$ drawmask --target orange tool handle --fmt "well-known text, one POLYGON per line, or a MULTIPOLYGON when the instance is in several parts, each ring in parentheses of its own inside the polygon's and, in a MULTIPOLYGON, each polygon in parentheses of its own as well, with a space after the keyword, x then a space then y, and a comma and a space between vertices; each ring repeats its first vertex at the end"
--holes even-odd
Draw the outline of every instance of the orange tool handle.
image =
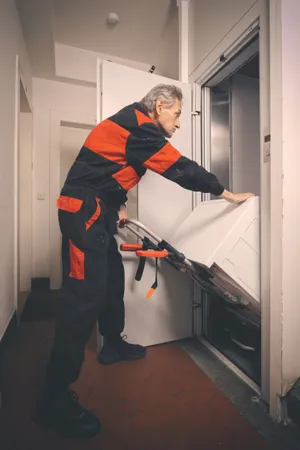
POLYGON ((142 244, 121 244, 120 249, 123 251, 132 251, 141 250, 142 248, 142 244))
POLYGON ((164 258, 168 256, 168 251, 164 250, 162 251, 148 250, 150 251, 144 250, 138 250, 137 252, 136 250, 136 255, 142 257, 151 257, 160 258, 164 258))

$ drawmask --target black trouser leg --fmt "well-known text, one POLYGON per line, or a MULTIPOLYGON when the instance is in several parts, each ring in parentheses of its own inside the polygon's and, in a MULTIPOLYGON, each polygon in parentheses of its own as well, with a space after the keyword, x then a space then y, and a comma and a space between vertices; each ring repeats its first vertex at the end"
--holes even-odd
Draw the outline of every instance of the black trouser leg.
POLYGON ((111 237, 109 243, 107 255, 107 266, 108 268, 106 296, 104 309, 98 314, 98 325, 100 334, 106 337, 112 337, 119 336, 122 332, 124 328, 124 270, 121 253, 119 253, 117 243, 114 237, 111 237))
POLYGON ((70 271, 70 266, 69 243, 69 239, 65 236, 63 234, 62 239, 61 255, 62 269, 62 285, 64 286, 67 282, 70 271))
POLYGON ((105 343, 98 356, 98 361, 102 364, 111 364, 123 360, 133 360, 143 358, 146 353, 146 349, 139 345, 130 344, 122 339, 120 335, 124 328, 124 268, 121 255, 118 250, 116 241, 113 237, 110 241, 107 256, 108 273, 107 280, 107 287, 105 303, 103 311, 99 313, 98 320, 99 330, 105 339, 105 343))
MULTIPOLYGON (((75 213, 64 211, 59 212, 60 225, 64 240, 68 240, 70 246, 63 245, 63 261, 70 257, 70 270, 63 287, 63 295, 59 309, 53 346, 47 370, 47 385, 54 389, 64 389, 78 378, 84 358, 85 347, 96 323, 99 312, 103 309, 106 296, 108 235, 105 229, 105 224, 95 200, 87 203, 79 212, 75 213), (92 217, 95 211, 90 212, 92 206, 98 209, 99 216, 95 215, 92 224, 87 224, 87 220, 92 217)), ((68 264, 63 264, 65 268, 68 264)))

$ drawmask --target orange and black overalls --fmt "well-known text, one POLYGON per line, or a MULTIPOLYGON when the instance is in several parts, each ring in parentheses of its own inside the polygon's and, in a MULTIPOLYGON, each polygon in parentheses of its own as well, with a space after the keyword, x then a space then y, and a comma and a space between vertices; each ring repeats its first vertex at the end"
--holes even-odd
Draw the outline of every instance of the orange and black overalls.
POLYGON ((215 177, 194 162, 183 156, 164 138, 160 130, 147 114, 140 103, 135 103, 124 108, 113 116, 100 123, 91 131, 70 170, 58 200, 59 220, 63 241, 62 249, 63 271, 63 295, 58 316, 54 343, 47 371, 48 383, 58 388, 64 388, 77 379, 83 361, 85 346, 97 321, 101 335, 108 337, 121 334, 124 327, 124 269, 114 236, 117 232, 118 208, 127 201, 126 192, 136 185, 148 168, 187 189, 220 195, 224 189, 215 177))

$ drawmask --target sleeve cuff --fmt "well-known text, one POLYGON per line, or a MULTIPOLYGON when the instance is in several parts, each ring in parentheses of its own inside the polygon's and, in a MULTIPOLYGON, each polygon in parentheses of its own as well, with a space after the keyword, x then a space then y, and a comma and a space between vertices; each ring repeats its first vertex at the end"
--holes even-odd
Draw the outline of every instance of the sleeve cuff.
POLYGON ((215 196, 219 196, 224 192, 225 188, 219 183, 214 183, 211 187, 211 194, 213 194, 215 196))

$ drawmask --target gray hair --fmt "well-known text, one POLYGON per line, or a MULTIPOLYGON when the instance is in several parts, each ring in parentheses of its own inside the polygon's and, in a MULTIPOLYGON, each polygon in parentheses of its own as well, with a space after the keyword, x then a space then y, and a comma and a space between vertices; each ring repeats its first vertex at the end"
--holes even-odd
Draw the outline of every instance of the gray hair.
POLYGON ((173 107, 176 97, 181 103, 183 96, 181 89, 173 85, 159 84, 152 88, 141 101, 142 105, 146 108, 148 112, 153 112, 155 109, 157 99, 160 100, 169 108, 173 107))

